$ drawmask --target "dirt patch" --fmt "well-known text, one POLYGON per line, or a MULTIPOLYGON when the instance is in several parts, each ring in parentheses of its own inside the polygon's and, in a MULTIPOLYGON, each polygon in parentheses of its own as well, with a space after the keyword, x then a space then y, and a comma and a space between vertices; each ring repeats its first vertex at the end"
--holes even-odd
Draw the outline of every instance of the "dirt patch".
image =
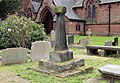
POLYGON ((13 73, 9 72, 0 72, 0 83, 30 83, 30 81, 28 81, 13 73))

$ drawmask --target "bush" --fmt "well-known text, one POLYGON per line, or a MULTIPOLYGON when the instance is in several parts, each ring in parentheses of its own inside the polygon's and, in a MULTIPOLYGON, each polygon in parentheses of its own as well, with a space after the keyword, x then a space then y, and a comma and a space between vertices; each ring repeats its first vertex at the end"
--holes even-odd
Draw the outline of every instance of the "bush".
POLYGON ((6 20, 1 22, 0 25, 0 48, 16 47, 24 47, 29 48, 31 44, 31 42, 42 40, 46 39, 48 37, 45 34, 43 26, 43 24, 38 24, 33 21, 30 21, 32 20, 25 18, 27 17, 19 17, 14 15, 10 15, 12 16, 9 16, 6 20))

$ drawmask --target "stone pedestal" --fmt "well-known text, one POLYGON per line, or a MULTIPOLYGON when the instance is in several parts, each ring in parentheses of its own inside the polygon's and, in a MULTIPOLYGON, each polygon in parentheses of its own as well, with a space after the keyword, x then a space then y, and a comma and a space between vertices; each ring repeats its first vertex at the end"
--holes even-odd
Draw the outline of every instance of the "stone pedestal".
POLYGON ((67 61, 73 59, 73 52, 68 50, 63 50, 65 51, 54 51, 50 53, 50 59, 51 61, 62 62, 67 61))
MULTIPOLYGON (((37 68, 32 68, 35 70, 40 72, 44 72, 49 74, 53 74, 55 73, 59 74, 60 72, 69 71, 70 71, 69 74, 65 73, 65 74, 70 75, 72 75, 80 73, 82 71, 78 71, 73 73, 72 74, 70 70, 75 69, 75 67, 81 66, 80 67, 85 65, 84 59, 73 59, 73 52, 68 50, 68 48, 66 38, 66 32, 64 19, 64 15, 66 11, 66 8, 64 7, 57 6, 56 13, 57 17, 56 28, 55 32, 56 30, 55 39, 55 47, 54 51, 49 54, 49 60, 43 60, 39 61, 39 67, 37 68), (50 70, 52 71, 47 71, 50 70), (53 71, 55 72, 50 72, 53 71)), ((62 75, 58 75, 56 76, 60 76, 62 75)))

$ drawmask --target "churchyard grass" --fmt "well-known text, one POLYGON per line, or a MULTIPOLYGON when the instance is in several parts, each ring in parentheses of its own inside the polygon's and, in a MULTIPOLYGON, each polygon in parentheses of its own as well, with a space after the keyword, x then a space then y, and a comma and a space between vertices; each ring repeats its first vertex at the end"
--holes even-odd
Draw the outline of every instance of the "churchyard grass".
MULTIPOLYGON (((87 54, 86 50, 82 49, 83 50, 72 48, 69 49, 74 52, 74 57, 79 58, 77 57, 84 58, 85 60, 85 65, 89 66, 94 67, 94 71, 91 72, 91 73, 79 75, 63 78, 58 78, 54 76, 51 76, 46 74, 40 73, 30 70, 28 70, 28 68, 36 66, 38 66, 38 62, 31 62, 29 59, 27 63, 21 64, 10 65, 4 66, 0 65, 0 72, 5 72, 5 71, 9 72, 13 72, 25 79, 32 81, 30 82, 33 83, 85 83, 85 79, 86 80, 89 78, 100 78, 100 74, 97 69, 102 66, 106 65, 107 64, 115 64, 120 65, 120 58, 107 57, 91 56, 87 55, 87 54)), ((104 45, 104 40, 111 40, 115 37, 97 37, 93 36, 92 38, 91 36, 91 43, 95 45, 96 44, 97 46, 97 42, 99 45, 104 45), (99 39, 100 38, 102 39, 99 39)), ((85 36, 81 36, 81 37, 76 36, 75 39, 76 43, 79 39, 80 38, 85 38, 85 36)), ((105 80, 101 80, 100 83, 109 83, 109 82, 105 80)))
MULTIPOLYGON (((112 41, 114 38, 114 36, 106 37, 108 36, 90 36, 90 44, 93 45, 104 45, 105 43, 105 41, 112 41)), ((76 36, 74 37, 75 43, 78 43, 80 39, 83 39, 88 37, 86 36, 76 36)), ((120 38, 119 36, 118 39, 120 38)), ((119 44, 120 46, 120 43, 119 44)))

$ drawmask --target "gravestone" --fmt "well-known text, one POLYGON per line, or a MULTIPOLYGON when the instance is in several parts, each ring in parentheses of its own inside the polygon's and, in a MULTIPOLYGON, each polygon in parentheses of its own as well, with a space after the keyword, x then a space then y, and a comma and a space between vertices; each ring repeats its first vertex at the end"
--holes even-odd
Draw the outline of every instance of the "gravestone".
POLYGON ((87 45, 90 45, 90 36, 92 33, 91 29, 88 29, 87 33, 86 31, 87 39, 87 45))
POLYGON ((113 46, 118 46, 118 37, 115 37, 112 43, 113 46))
POLYGON ((32 61, 39 61, 41 59, 47 59, 48 61, 49 57, 49 53, 51 49, 51 44, 50 46, 51 43, 47 41, 37 41, 32 43, 31 52, 31 57, 32 61))
POLYGON ((68 36, 68 45, 70 45, 74 44, 74 36, 72 35, 70 36, 68 36))
POLYGON ((83 45, 87 45, 87 39, 85 38, 86 39, 81 39, 79 40, 79 44, 83 45))
MULTIPOLYGON (((55 11, 57 16, 56 21, 56 27, 55 42, 55 46, 54 51, 50 52, 49 57, 51 58, 48 60, 40 60, 39 63, 39 67, 33 68, 32 69, 36 71, 47 73, 47 74, 52 75, 59 77, 66 77, 64 76, 60 75, 64 73, 68 75, 65 76, 76 75, 74 74, 79 74, 84 71, 75 71, 75 67, 79 67, 78 66, 80 67, 85 65, 84 59, 78 58, 73 58, 73 52, 68 50, 68 48, 66 38, 66 31, 64 17, 65 12, 66 14, 66 9, 65 7, 57 6, 55 8, 56 10, 55 11)), ((86 69, 85 67, 85 71, 90 69, 92 68, 88 68, 86 69)))
POLYGON ((55 30, 52 30, 51 33, 51 47, 54 47, 55 45, 55 30))
POLYGON ((25 48, 8 48, 1 51, 3 52, 2 59, 1 60, 3 65, 12 64, 24 63, 27 62, 27 49, 25 48))
POLYGON ((105 41, 105 46, 112 46, 112 41, 105 41))

